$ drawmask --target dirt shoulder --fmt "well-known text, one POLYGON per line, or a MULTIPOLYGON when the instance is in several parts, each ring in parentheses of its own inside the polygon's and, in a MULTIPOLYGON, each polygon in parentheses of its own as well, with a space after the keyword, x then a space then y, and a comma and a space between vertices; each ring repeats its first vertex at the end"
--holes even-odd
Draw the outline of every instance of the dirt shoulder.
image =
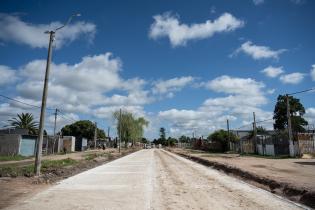
POLYGON ((234 176, 241 178, 245 181, 290 199, 315 208, 315 159, 275 159, 255 157, 245 156, 241 156, 237 154, 222 154, 208 153, 194 150, 176 149, 171 149, 170 151, 200 163, 223 171, 234 176))
POLYGON ((45 159, 46 163, 45 168, 40 177, 28 176, 30 174, 18 173, 10 173, 10 171, 6 173, 3 172, 6 167, 17 167, 14 169, 21 167, 28 169, 34 167, 31 165, 27 165, 23 160, 22 164, 15 163, 10 165, 6 164, 4 165, 0 165, 0 171, 3 171, 0 175, 0 209, 4 208, 15 203, 16 201, 20 201, 29 198, 59 181, 84 171, 95 167, 137 151, 139 149, 122 149, 122 151, 119 155, 117 149, 106 149, 105 151, 101 150, 91 150, 86 152, 74 153, 63 155, 55 155, 45 159), (72 163, 70 164, 62 164, 60 163, 72 163))

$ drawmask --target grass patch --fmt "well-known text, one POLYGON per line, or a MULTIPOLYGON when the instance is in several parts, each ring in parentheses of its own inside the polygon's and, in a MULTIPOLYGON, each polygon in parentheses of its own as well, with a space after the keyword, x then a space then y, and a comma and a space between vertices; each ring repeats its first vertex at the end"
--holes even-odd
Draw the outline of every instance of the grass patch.
POLYGON ((0 156, 0 161, 17 161, 31 158, 32 157, 27 157, 19 155, 15 155, 11 156, 0 156))
MULTIPOLYGON (((95 153, 87 154, 84 156, 85 160, 90 161, 96 159, 94 158, 102 157, 106 157, 108 159, 113 159, 114 157, 113 153, 112 155, 111 153, 113 152, 106 153, 108 152, 104 152, 102 153, 95 153)), ((122 153, 124 152, 123 150, 122 153)))
POLYGON ((85 156, 85 160, 89 161, 92 160, 93 160, 99 156, 101 156, 95 153, 91 153, 93 154, 86 154, 85 156))
MULTIPOLYGON (((32 165, 22 166, 9 165, 2 167, 0 167, 0 177, 10 177, 25 176, 29 177, 34 175, 34 164, 30 164, 32 165)), ((79 162, 70 158, 66 158, 68 159, 56 160, 46 160, 42 161, 41 173, 42 172, 44 173, 53 170, 62 168, 67 166, 74 165, 78 163, 79 162)))

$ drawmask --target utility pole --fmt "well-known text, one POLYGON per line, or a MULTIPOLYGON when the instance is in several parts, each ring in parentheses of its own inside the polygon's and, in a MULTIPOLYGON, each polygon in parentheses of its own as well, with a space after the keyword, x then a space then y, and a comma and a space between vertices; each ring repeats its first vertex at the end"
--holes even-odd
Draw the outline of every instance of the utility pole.
POLYGON ((53 155, 54 153, 56 138, 56 124, 58 112, 58 110, 56 107, 55 111, 54 116, 55 114, 54 123, 54 134, 53 132, 54 136, 53 134, 54 137, 54 141, 52 151, 53 155))
POLYGON ((107 134, 109 140, 110 138, 110 126, 108 126, 108 136, 107 134))
POLYGON ((52 54, 52 45, 54 38, 55 33, 54 31, 50 31, 49 33, 50 35, 48 53, 47 59, 45 76, 43 92, 42 99, 41 111, 40 116, 39 133, 39 137, 36 146, 36 152, 35 165, 34 169, 35 171, 35 175, 38 176, 40 175, 41 161, 42 152, 43 136, 44 127, 45 115, 46 105, 48 86, 49 75, 50 69, 50 65, 52 54))
POLYGON ((56 124, 58 112, 59 111, 56 107, 55 111, 54 116, 55 114, 54 123, 54 137, 56 134, 56 124))
POLYGON ((96 146, 97 142, 96 144, 97 140, 97 122, 95 122, 95 126, 94 135, 94 149, 96 149, 96 146))
POLYGON ((294 152, 293 137, 292 131, 291 118, 290 109, 289 96, 290 95, 286 94, 286 98, 287 112, 288 128, 287 126, 288 131, 289 141, 289 147, 290 157, 294 157, 295 156, 294 152))
POLYGON ((255 112, 253 112, 253 121, 254 119, 253 124, 253 133, 254 137, 253 135, 254 139, 254 151, 258 150, 257 149, 256 147, 257 143, 257 132, 256 121, 255 112))
POLYGON ((46 31, 45 33, 49 34, 50 36, 49 40, 48 53, 46 65, 45 77, 43 90, 42 101, 40 117, 39 131, 39 135, 38 140, 36 144, 36 154, 34 171, 36 176, 40 176, 41 162, 42 151, 43 139, 44 124, 45 118, 46 103, 47 99, 48 85, 49 78, 50 66, 52 55, 52 43, 53 43, 56 31, 61 29, 67 25, 71 21, 74 16, 80 16, 80 14, 74 14, 76 15, 72 15, 64 25, 52 31, 46 31))
POLYGON ((120 149, 121 145, 121 124, 122 126, 121 122, 122 112, 121 114, 121 110, 120 108, 119 119, 119 154, 121 151, 121 147, 120 149))
POLYGON ((230 139, 230 132, 229 125, 229 121, 227 118, 227 125, 228 139, 228 143, 229 149, 231 149, 230 146, 231 146, 230 139))

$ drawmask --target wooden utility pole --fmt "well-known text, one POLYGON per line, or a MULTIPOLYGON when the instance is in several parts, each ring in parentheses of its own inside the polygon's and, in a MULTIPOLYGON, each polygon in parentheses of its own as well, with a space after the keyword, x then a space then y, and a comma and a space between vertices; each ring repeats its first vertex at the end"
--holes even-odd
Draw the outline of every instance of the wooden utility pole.
POLYGON ((121 126, 122 126, 121 122, 122 116, 121 110, 120 108, 119 119, 119 144, 118 149, 119 147, 119 154, 121 151, 121 147, 120 149, 121 145, 121 126))
POLYGON ((253 132, 254 146, 254 151, 257 151, 257 145, 256 147, 257 143, 257 132, 256 121, 255 112, 253 112, 253 121, 254 119, 253 124, 253 132))
POLYGON ((94 137, 94 149, 96 149, 97 133, 97 122, 95 122, 95 126, 94 137))
POLYGON ((58 112, 58 109, 55 109, 55 111, 54 116, 55 114, 54 123, 54 133, 53 133, 55 137, 56 133, 56 124, 58 112))
POLYGON ((294 157, 295 156, 294 152, 293 137, 292 131, 291 118, 290 109, 289 96, 290 95, 286 94, 286 98, 287 112, 287 118, 288 122, 287 124, 289 125, 287 125, 289 141, 289 147, 290 157, 294 157))
POLYGON ((56 138, 56 126, 58 111, 57 107, 55 110, 54 116, 55 114, 54 123, 54 134, 53 132, 54 136, 53 134, 54 138, 53 136, 54 140, 52 151, 53 155, 54 153, 56 138))
POLYGON ((231 146, 230 139, 230 132, 229 125, 229 121, 227 118, 227 125, 228 139, 228 147, 230 151, 231 147, 230 149, 231 146))
POLYGON ((35 164, 34 171, 36 176, 39 176, 40 174, 41 165, 42 151, 43 140, 44 128, 45 116, 46 106, 48 87, 49 76, 50 70, 50 66, 52 55, 52 44, 54 40, 55 32, 56 31, 50 31, 49 34, 50 34, 48 52, 45 75, 43 91, 41 109, 40 115, 39 132, 38 139, 36 145, 36 151, 35 164))

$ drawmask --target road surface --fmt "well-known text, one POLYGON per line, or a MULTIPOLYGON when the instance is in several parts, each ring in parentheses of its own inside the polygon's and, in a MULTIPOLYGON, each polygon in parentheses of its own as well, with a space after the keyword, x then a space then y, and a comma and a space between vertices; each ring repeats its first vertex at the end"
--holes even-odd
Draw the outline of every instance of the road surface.
POLYGON ((268 192, 247 184, 239 180, 207 167, 198 164, 160 149, 151 149, 147 150, 142 150, 111 162, 69 178, 27 200, 10 207, 6 209, 41 210, 41 209, 50 210, 55 209, 59 210, 124 209, 130 210, 153 209, 229 209, 302 209, 302 207, 268 192))

